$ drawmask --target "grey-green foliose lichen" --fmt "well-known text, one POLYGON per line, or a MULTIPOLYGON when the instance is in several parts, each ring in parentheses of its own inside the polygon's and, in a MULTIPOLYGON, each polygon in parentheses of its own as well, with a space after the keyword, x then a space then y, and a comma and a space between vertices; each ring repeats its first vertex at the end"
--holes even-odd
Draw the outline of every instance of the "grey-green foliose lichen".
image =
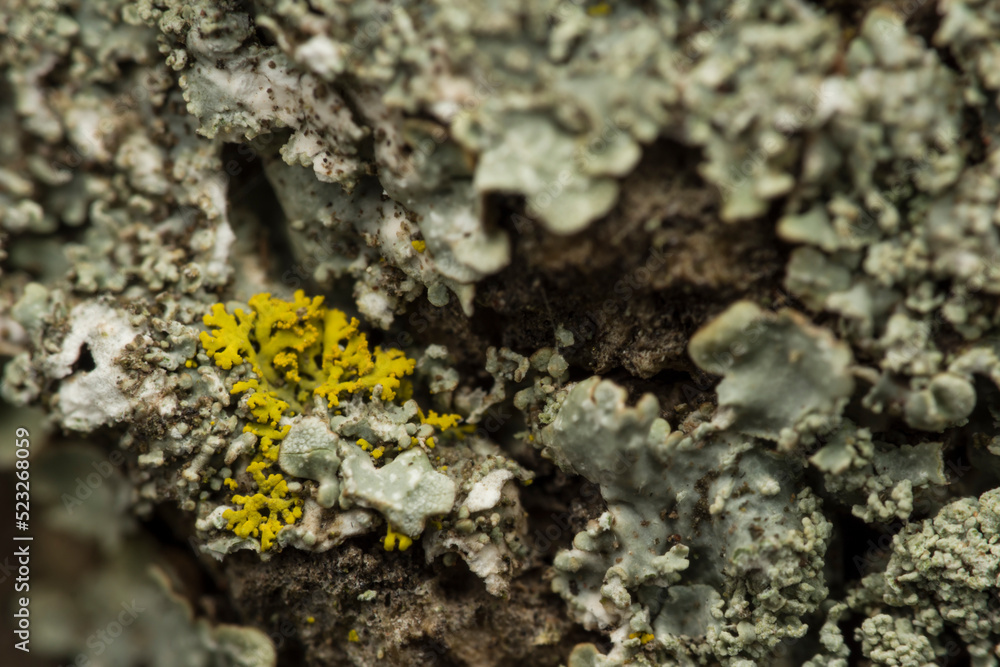
MULTIPOLYGON (((245 586, 222 586, 241 617, 261 619, 288 612, 308 664, 445 664, 694 665, 925 666, 961 656, 977 667, 1000 666, 1000 408, 1000 8, 994 0, 934 0, 906 5, 785 0, 615 2, 201 0, 8 0, 0 16, 0 354, 4 405, 40 410, 49 426, 89 436, 122 458, 121 477, 74 521, 52 521, 93 538, 101 511, 110 517, 98 543, 110 554, 102 580, 115 590, 139 566, 119 550, 131 515, 149 517, 178 506, 186 524, 173 527, 225 578, 259 552, 245 586), (298 368, 276 350, 269 388, 249 359, 223 365, 203 344, 213 303, 230 315, 260 293, 287 300, 299 289, 361 319, 352 333, 412 360, 405 387, 379 383, 334 402, 291 391, 298 368), (234 489, 253 480, 272 439, 281 441, 265 503, 295 503, 271 542, 233 531, 234 489), (305 612, 302 570, 338 603, 305 612), (499 617, 494 644, 469 631, 499 617), (599 357, 599 346, 629 349, 632 357, 599 357)), ((162 607, 190 664, 273 664, 278 648, 256 631, 198 617, 176 599, 162 607)), ((279 331, 311 335, 296 312, 247 344, 279 331)), ((67 619, 80 614, 47 593, 40 604, 67 619)), ((50 501, 69 473, 56 466, 45 485, 50 501)), ((357 353, 347 336, 324 348, 332 356, 357 353)), ((71 440, 66 470, 87 450, 71 440)), ((148 627, 148 646, 164 646, 163 633, 148 627)), ((125 664, 159 659, 138 649, 125 664)))

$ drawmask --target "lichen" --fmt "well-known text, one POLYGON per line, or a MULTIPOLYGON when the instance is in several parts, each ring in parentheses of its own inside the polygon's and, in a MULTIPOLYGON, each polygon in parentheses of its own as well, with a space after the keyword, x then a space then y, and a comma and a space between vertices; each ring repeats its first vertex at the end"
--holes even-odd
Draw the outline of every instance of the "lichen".
MULTIPOLYGON (((251 495, 234 494, 231 501, 238 506, 221 514, 230 528, 239 538, 259 537, 262 552, 271 548, 279 531, 302 517, 302 499, 290 491, 282 474, 270 471, 281 456, 281 444, 292 428, 287 419, 301 412, 310 397, 321 397, 329 408, 337 408, 342 397, 364 393, 389 401, 395 399, 404 377, 412 373, 416 362, 397 349, 369 348, 366 335, 358 330, 358 321, 337 310, 324 307, 322 297, 309 298, 299 289, 288 302, 264 293, 250 297, 248 312, 237 307, 231 315, 222 304, 215 304, 203 320, 206 326, 215 328, 200 334, 201 344, 217 366, 228 371, 238 364, 249 364, 250 377, 233 384, 231 394, 244 394, 245 405, 253 418, 243 429, 259 438, 259 449, 246 469, 257 491, 251 495)), ((402 519, 401 511, 411 512, 414 502, 430 502, 428 514, 447 513, 455 496, 416 488, 411 495, 388 504, 368 505, 380 510, 392 524, 402 520, 402 532, 413 538, 423 530, 423 521, 402 519)), ((354 479, 366 464, 375 471, 370 459, 381 457, 382 449, 376 455, 344 456, 343 468, 346 486, 341 490, 341 498, 358 498, 358 484, 354 479)), ((369 476, 360 497, 372 500, 384 493, 375 479, 388 479, 390 484, 397 484, 395 468, 407 465, 398 457, 377 477, 369 476)), ((460 415, 438 415, 432 410, 427 417, 419 410, 420 422, 444 432, 462 420, 460 415)), ((301 471, 311 478, 336 474, 340 461, 335 455, 323 461, 334 468, 319 472, 301 471)), ((321 505, 332 506, 329 480, 321 493, 321 505)), ((303 465, 285 457, 282 470, 300 470, 303 465)), ((234 491, 240 485, 230 477, 224 481, 234 491)), ((427 446, 434 448, 434 437, 426 436, 427 446)), ((429 472, 430 465, 424 456, 423 463, 429 472)))
POLYGON ((878 664, 918 665, 939 659, 949 652, 945 632, 955 632, 965 645, 975 664, 992 664, 1000 641, 1000 612, 997 605, 997 577, 1000 572, 1000 544, 997 539, 1000 526, 1000 491, 992 490, 976 498, 963 498, 947 505, 932 518, 909 524, 893 538, 889 559, 884 571, 862 581, 865 589, 855 595, 853 603, 868 610, 883 607, 888 613, 872 615, 858 631, 864 654, 878 664))
POLYGON ((657 416, 657 400, 647 394, 632 408, 625 405, 625 392, 610 382, 592 378, 576 385, 568 394, 554 422, 543 430, 544 450, 563 467, 599 484, 609 509, 573 538, 573 548, 556 555, 553 589, 567 600, 575 617, 586 626, 609 633, 615 645, 609 656, 616 664, 643 655, 656 661, 712 658, 730 666, 765 659, 780 642, 801 637, 809 630, 805 618, 825 599, 824 556, 833 528, 821 513, 821 503, 808 487, 793 486, 800 474, 796 459, 770 451, 750 437, 716 433, 709 423, 689 434, 674 430, 657 416))
MULTIPOLYGON (((115 664, 241 664, 682 666, 999 664, 996 489, 1000 482, 1000 106, 1000 11, 995 0, 940 0, 897 4, 810 0, 676 2, 284 0, 6 0, 0 26, 0 423, 37 432, 39 545, 55 533, 79 554, 39 590, 33 622, 53 661, 73 662, 94 607, 148 585, 132 575, 155 559, 193 606, 157 605, 164 627, 141 624, 101 657, 115 664)), ((18 463, 16 451, 3 450, 0 467, 18 463)))

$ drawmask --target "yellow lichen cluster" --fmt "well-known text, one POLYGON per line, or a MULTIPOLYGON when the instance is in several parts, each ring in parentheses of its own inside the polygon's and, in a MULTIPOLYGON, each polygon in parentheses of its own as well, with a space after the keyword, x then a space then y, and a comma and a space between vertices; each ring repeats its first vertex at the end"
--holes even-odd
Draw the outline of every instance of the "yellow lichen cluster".
MULTIPOLYGON (((435 411, 431 410, 425 415, 423 411, 418 409, 418 415, 422 424, 428 424, 438 429, 444 434, 452 434, 459 437, 464 437, 465 433, 460 429, 456 428, 461 420, 461 416, 456 414, 446 414, 438 415, 435 411)), ((427 437, 426 444, 433 449, 436 445, 434 437, 427 437)), ((413 443, 416 444, 417 438, 412 438, 413 443)))
POLYGON ((323 297, 307 298, 300 289, 289 302, 275 299, 266 293, 255 295, 248 302, 252 310, 248 313, 238 308, 230 315, 222 304, 216 304, 204 318, 205 325, 219 327, 201 334, 201 342, 218 367, 229 370, 234 364, 249 362, 258 379, 241 384, 240 392, 253 388, 261 397, 255 403, 255 414, 264 424, 277 420, 285 409, 301 410, 301 404, 314 394, 326 398, 331 408, 338 405, 341 396, 382 386, 382 399, 392 400, 400 386, 402 376, 412 373, 415 362, 398 349, 370 351, 365 333, 359 333, 357 318, 350 319, 341 311, 323 307, 323 297))
MULTIPOLYGON (((241 509, 224 512, 230 528, 240 537, 260 537, 262 551, 270 548, 278 531, 301 517, 301 499, 290 493, 281 473, 267 473, 277 460, 280 443, 291 427, 280 425, 282 417, 299 413, 311 395, 324 397, 331 408, 337 406, 342 396, 365 392, 373 393, 380 384, 382 400, 394 400, 404 375, 412 373, 415 362, 398 349, 370 351, 365 333, 358 332, 358 321, 340 311, 323 307, 323 297, 308 298, 298 290, 291 301, 279 300, 264 292, 249 299, 250 312, 237 308, 231 315, 222 304, 214 305, 203 321, 211 330, 200 335, 202 345, 218 367, 229 370, 236 364, 249 363, 254 377, 233 384, 232 394, 248 394, 246 404, 254 419, 243 430, 259 437, 260 447, 248 469, 258 491, 251 495, 234 495, 232 499, 241 509)), ((434 424, 457 423, 457 414, 438 417, 432 412, 434 424)), ((234 491, 238 485, 234 479, 225 479, 226 485, 234 491)))
POLYGON ((398 546, 399 551, 406 551, 412 544, 413 540, 407 535, 393 531, 392 526, 387 526, 387 534, 383 541, 383 547, 385 551, 392 551, 398 546))
MULTIPOLYGON (((301 499, 289 494, 286 482, 281 474, 273 473, 265 476, 264 472, 271 462, 264 460, 259 454, 247 468, 259 490, 253 496, 235 495, 231 499, 243 508, 236 510, 227 510, 223 515, 229 522, 229 527, 240 537, 260 536, 262 551, 270 548, 278 532, 283 526, 292 524, 302 515, 301 499), (268 511, 268 517, 263 516, 264 510, 268 511)), ((231 482, 230 488, 235 488, 236 484, 231 482)))

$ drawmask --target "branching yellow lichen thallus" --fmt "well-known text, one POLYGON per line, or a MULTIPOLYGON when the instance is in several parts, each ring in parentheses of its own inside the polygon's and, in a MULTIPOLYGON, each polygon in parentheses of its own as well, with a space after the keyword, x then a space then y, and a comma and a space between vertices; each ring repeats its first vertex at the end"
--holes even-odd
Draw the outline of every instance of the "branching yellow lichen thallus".
MULTIPOLYGON (((250 312, 237 308, 232 315, 219 303, 203 318, 206 326, 215 328, 200 335, 202 345, 218 367, 229 370, 236 364, 249 363, 252 377, 234 384, 231 394, 248 394, 246 404, 254 419, 243 430, 259 437, 259 449, 248 468, 257 491, 251 495, 233 495, 232 501, 241 508, 224 512, 229 528, 242 538, 259 537, 262 551, 270 549, 279 530, 301 518, 302 499, 290 492, 281 473, 268 473, 277 460, 280 443, 290 428, 280 424, 282 417, 298 414, 311 395, 325 398, 331 408, 337 406, 342 396, 373 390, 381 384, 383 401, 395 399, 403 377, 413 372, 415 361, 396 349, 370 351, 365 334, 358 331, 358 321, 340 311, 323 307, 323 297, 307 298, 303 291, 297 291, 290 302, 276 299, 264 292, 249 299, 250 312)), ((441 426, 458 423, 459 416, 434 414, 424 422, 441 426)), ((233 491, 238 483, 230 478, 224 482, 233 491)))

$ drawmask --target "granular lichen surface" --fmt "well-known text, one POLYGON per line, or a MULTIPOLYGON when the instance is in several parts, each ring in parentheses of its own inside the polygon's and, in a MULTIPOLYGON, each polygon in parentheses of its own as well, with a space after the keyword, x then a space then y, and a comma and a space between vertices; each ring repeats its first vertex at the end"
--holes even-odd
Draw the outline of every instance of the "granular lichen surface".
MULTIPOLYGON (((98 660, 122 667, 328 665, 647 667, 1000 667, 1000 4, 995 0, 930 0, 896 4, 810 0, 590 1, 6 0, 0 17, 0 422, 30 430, 34 546, 75 558, 40 559, 32 585, 33 651, 56 665, 98 660), (151 609, 95 656, 89 634, 132 596, 151 609)), ((20 475, 16 451, 2 446, 0 477, 20 475)))

